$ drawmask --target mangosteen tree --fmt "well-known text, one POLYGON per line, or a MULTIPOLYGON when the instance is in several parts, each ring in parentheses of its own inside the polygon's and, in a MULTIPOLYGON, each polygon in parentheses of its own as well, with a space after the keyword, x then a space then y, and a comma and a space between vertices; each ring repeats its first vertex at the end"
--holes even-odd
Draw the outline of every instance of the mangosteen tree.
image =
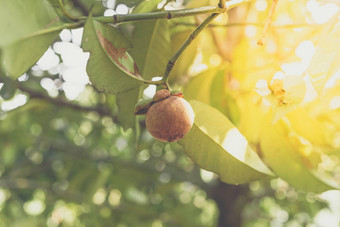
MULTIPOLYGON (((115 108, 99 109, 101 114, 113 113, 125 130, 132 128, 137 138, 147 129, 154 138, 164 142, 176 142, 182 146, 183 150, 199 167, 217 174, 223 182, 236 185, 263 179, 280 177, 296 188, 312 192, 320 192, 340 188, 335 168, 339 164, 336 158, 339 154, 339 125, 336 101, 338 82, 328 83, 339 70, 337 42, 340 34, 338 23, 330 24, 328 30, 309 22, 311 16, 293 12, 292 20, 304 20, 307 24, 279 24, 279 18, 285 18, 279 7, 292 7, 291 3, 280 3, 276 0, 272 1, 270 6, 259 1, 235 0, 225 1, 191 1, 177 8, 175 3, 168 1, 132 1, 127 4, 128 13, 118 13, 103 7, 102 3, 91 2, 86 16, 72 11, 72 5, 62 0, 0 0, 0 60, 1 96, 5 99, 11 99, 18 89, 32 97, 45 98, 57 104, 64 101, 57 101, 48 95, 40 95, 33 91, 27 90, 19 78, 35 64, 64 29, 83 29, 81 49, 89 54, 86 71, 92 87, 105 94, 105 100, 115 108), (245 14, 247 7, 256 7, 254 13, 245 14), (278 33, 276 29, 291 29, 291 33, 278 33), (293 33, 306 27, 303 33, 293 33), (327 167, 327 159, 331 163, 333 168, 327 167), (299 57, 302 61, 288 61, 299 57), (23 24, 27 25, 22 29, 16 29, 23 24), (310 50, 307 56, 303 50, 310 50), (262 14, 267 7, 267 14, 262 14)), ((81 106, 82 110, 91 108, 81 106)))

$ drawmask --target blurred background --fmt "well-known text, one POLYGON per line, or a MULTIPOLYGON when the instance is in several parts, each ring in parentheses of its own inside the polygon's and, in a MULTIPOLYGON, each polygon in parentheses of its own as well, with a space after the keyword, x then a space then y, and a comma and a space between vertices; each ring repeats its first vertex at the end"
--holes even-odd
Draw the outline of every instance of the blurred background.
MULTIPOLYGON (((83 28, 71 30, 63 30, 41 59, 26 73, 20 77, 15 89, 6 91, 11 98, 6 100, 0 98, 0 227, 43 226, 53 227, 62 226, 115 226, 119 227, 142 226, 160 227, 173 226, 197 227, 216 226, 284 226, 335 227, 340 225, 340 191, 330 191, 320 194, 307 193, 294 189, 281 179, 269 180, 242 185, 228 185, 220 182, 217 176, 196 166, 184 153, 178 144, 157 142, 146 131, 142 119, 139 123, 140 133, 138 139, 134 130, 123 128, 118 118, 117 97, 96 91, 89 82, 86 71, 86 66, 89 55, 80 48, 83 28)), ((231 56, 223 56, 216 51, 208 52, 208 63, 204 63, 205 51, 199 50, 191 59, 190 67, 174 69, 186 76, 173 79, 172 83, 180 84, 207 69, 218 65, 231 56)), ((302 1, 313 23, 325 23, 340 10, 334 1, 311 1, 302 1)), ((247 18, 251 21, 264 21, 260 18, 266 18, 271 1, 257 0, 253 5, 232 11, 236 18, 247 18)), ((108 16, 118 13, 129 13, 134 1, 102 1, 104 8, 102 14, 108 16)), ((75 15, 87 15, 92 1, 88 0, 69 0, 66 7, 75 15)), ((262 28, 255 25, 249 26, 239 25, 234 28, 242 31, 248 39, 261 32, 262 28)), ((161 4, 170 7, 183 7, 190 1, 165 1, 161 4)), ((177 21, 189 32, 195 24, 186 25, 187 21, 177 21)), ((156 88, 150 86, 143 94, 150 98, 156 88)), ((271 52, 280 50, 270 41, 266 48, 271 52)), ((299 48, 315 48, 306 42, 299 48)), ((238 113, 229 113, 233 119, 238 113)), ((173 29, 179 28, 174 21, 173 29)), ((208 40, 202 38, 201 42, 208 40)))

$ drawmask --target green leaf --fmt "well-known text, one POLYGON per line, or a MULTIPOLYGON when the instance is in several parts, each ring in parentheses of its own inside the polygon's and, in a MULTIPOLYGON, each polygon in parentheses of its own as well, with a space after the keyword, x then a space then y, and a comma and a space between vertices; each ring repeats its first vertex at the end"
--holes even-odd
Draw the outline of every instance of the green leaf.
POLYGON ((184 97, 189 100, 192 99, 197 100, 216 108, 222 113, 228 117, 234 124, 238 124, 239 120, 239 110, 234 99, 231 94, 227 92, 225 79, 226 67, 220 68, 213 68, 208 70, 201 73, 195 77, 188 83, 184 89, 184 97))
POLYGON ((225 81, 225 70, 219 70, 216 74, 211 84, 210 95, 209 93, 210 98, 210 102, 212 107, 214 107, 224 114, 226 115, 227 108, 226 107, 221 105, 223 102, 226 96, 225 87, 226 82, 225 81))
POLYGON ((147 1, 143 1, 134 8, 133 13, 142 13, 154 11, 156 8, 157 10, 157 5, 163 1, 164 0, 149 0, 147 1))
POLYGON ((4 77, 2 79, 4 83, 0 90, 0 95, 4 100, 8 100, 12 98, 15 94, 17 87, 15 81, 12 80, 8 78, 4 77))
POLYGON ((143 2, 143 0, 117 0, 116 3, 116 5, 123 4, 129 7, 132 7, 137 5, 141 2, 143 2))
POLYGON ((213 68, 208 70, 201 73, 192 79, 187 85, 184 90, 184 97, 189 100, 193 99, 197 100, 206 104, 210 104, 210 97, 213 79, 214 79, 218 71, 216 68, 213 68))
POLYGON ((328 127, 319 119, 313 116, 304 108, 299 107, 295 110, 287 114, 288 119, 289 117, 290 125, 293 130, 304 138, 308 140, 314 144, 312 145, 319 146, 323 146, 327 147, 328 144, 332 144, 332 130, 328 127))
POLYGON ((340 68, 340 64, 339 60, 340 56, 340 47, 339 43, 340 35, 340 24, 337 24, 329 35, 322 41, 318 45, 311 61, 310 65, 308 69, 308 73, 310 76, 313 85, 320 94, 321 94, 328 79, 334 75, 340 68))
POLYGON ((87 67, 87 72, 91 81, 98 90, 104 91, 110 93, 117 93, 131 90, 143 84, 140 80, 140 76, 137 68, 132 58, 127 51, 130 46, 130 44, 120 31, 109 25, 105 25, 92 19, 90 15, 85 25, 82 44, 84 50, 90 52, 90 58, 87 67))
POLYGON ((171 48, 169 31, 168 22, 165 20, 155 20, 151 21, 135 22, 135 30, 133 34, 132 39, 133 48, 131 53, 135 60, 140 70, 141 75, 146 79, 150 79, 156 76, 163 76, 167 64, 171 54, 171 48))
MULTIPOLYGON (((69 14, 75 16, 75 17, 82 16, 87 16, 91 11, 92 16, 103 16, 104 12, 108 9, 104 6, 102 1, 94 0, 62 0, 64 7, 69 14)), ((60 0, 48 0, 50 3, 55 9, 60 18, 65 21, 69 21, 69 20, 64 14, 60 6, 59 1, 60 0)))
POLYGON ((239 109, 234 99, 228 91, 226 85, 229 82, 225 81, 226 79, 226 69, 224 68, 225 69, 220 69, 217 73, 214 79, 212 80, 210 92, 210 105, 218 110, 225 115, 231 120, 233 124, 238 124, 240 119, 239 113, 239 109))
MULTIPOLYGON (((200 38, 200 36, 199 36, 194 39, 194 40, 186 49, 181 55, 174 66, 171 72, 169 77, 171 82, 172 81, 176 81, 183 77, 187 72, 189 68, 193 63, 198 51, 198 47, 200 38)), ((186 30, 178 32, 177 32, 171 36, 172 46, 172 54, 174 54, 179 50, 181 46, 186 40, 190 35, 192 31, 192 29, 188 30, 186 30)), ((176 29, 179 26, 175 26, 176 29)))
POLYGON ((267 168, 255 152, 249 145, 246 139, 239 131, 224 115, 214 108, 197 101, 191 101, 190 103, 194 109, 195 115, 195 119, 193 127, 180 143, 183 147, 186 154, 202 168, 213 172, 219 175, 222 181, 232 184, 241 184, 272 176, 272 172, 267 168))
MULTIPOLYGON (((153 76, 161 76, 164 72, 171 53, 169 31, 167 21, 161 20, 156 20, 154 21, 146 21, 135 23, 135 30, 132 37, 132 41, 133 49, 131 49, 131 54, 135 60, 144 79, 152 79, 153 76)), ((127 93, 117 94, 117 101, 119 113, 119 119, 125 129, 135 126, 135 120, 134 109, 137 102, 141 97, 143 86, 127 93)))
POLYGON ((5 74, 13 79, 16 79, 24 73, 35 63, 36 63, 46 50, 51 43, 58 35, 63 28, 59 19, 54 9, 47 0, 27 0, 23 1, 19 0, 0 0, 0 61, 1 67, 4 73, 5 74))
POLYGON ((140 99, 135 106, 135 112, 134 110, 135 115, 144 115, 146 114, 148 110, 151 106, 153 102, 153 100, 151 99, 146 100, 144 99, 140 99))
POLYGON ((97 7, 96 11, 97 11, 99 12, 97 13, 101 12, 101 14, 97 14, 98 13, 94 14, 93 10, 92 13, 93 15, 99 15, 97 16, 103 15, 104 12, 106 8, 103 6, 102 2, 96 1, 98 0, 78 0, 79 4, 78 3, 79 7, 81 4, 82 6, 86 11, 90 11, 92 7, 96 4, 100 5, 100 7, 97 7))
POLYGON ((119 94, 116 96, 118 109, 118 119, 122 125, 125 131, 129 128, 135 128, 136 121, 135 110, 135 106, 140 96, 141 90, 142 89, 138 88, 130 91, 119 94))
POLYGON ((339 185, 334 180, 323 177, 320 177, 321 174, 312 169, 308 168, 303 162, 303 160, 296 146, 293 146, 292 142, 289 141, 288 136, 288 131, 286 132, 282 121, 281 121, 274 125, 269 127, 263 127, 263 134, 261 134, 261 139, 260 144, 263 157, 265 161, 279 177, 286 181, 291 185, 299 189, 310 192, 317 192, 317 193, 333 189, 339 189, 339 185))

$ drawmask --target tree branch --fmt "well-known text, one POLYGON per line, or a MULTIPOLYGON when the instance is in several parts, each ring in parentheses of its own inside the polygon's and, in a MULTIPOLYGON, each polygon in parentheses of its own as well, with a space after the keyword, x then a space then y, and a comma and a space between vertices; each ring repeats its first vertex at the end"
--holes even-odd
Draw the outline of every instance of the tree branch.
POLYGON ((20 83, 18 83, 18 89, 26 93, 31 97, 29 98, 34 98, 44 100, 50 103, 52 103, 59 106, 66 107, 76 110, 81 111, 88 112, 92 112, 90 111, 96 112, 102 116, 108 116, 112 117, 113 121, 118 124, 118 120, 117 117, 112 114, 109 109, 104 108, 100 107, 88 107, 79 105, 60 98, 53 98, 49 96, 48 95, 28 88, 24 86, 20 83))
POLYGON ((203 7, 187 9, 173 10, 168 10, 160 12, 141 13, 139 14, 116 14, 112 17, 96 17, 95 20, 96 20, 103 23, 111 23, 116 24, 124 22, 133 21, 145 20, 156 19, 170 19, 182 17, 193 16, 202 14, 215 13, 221 13, 225 11, 225 9, 223 9, 217 6, 207 6, 203 7))
MULTIPOLYGON (((135 14, 116 14, 111 17, 105 16, 98 17, 94 17, 95 20, 104 23, 111 23, 115 24, 132 21, 148 20, 155 19, 172 19, 181 17, 185 17, 199 15, 204 14, 215 13, 220 14, 245 2, 252 1, 250 0, 231 0, 226 2, 221 0, 218 6, 207 6, 196 8, 184 9, 172 10, 168 10, 160 12, 154 12, 135 14)), ((76 21, 83 21, 87 20, 87 16, 75 17, 69 14, 63 5, 62 0, 58 0, 61 9, 64 15, 71 20, 76 21)), ((79 2, 78 0, 72 0, 75 5, 81 8, 85 8, 79 2)), ((87 12, 87 9, 83 9, 84 13, 87 12)))
POLYGON ((0 187, 12 190, 21 189, 30 190, 34 190, 38 188, 48 190, 51 194, 55 195, 59 196, 59 197, 68 199, 73 201, 80 202, 84 201, 83 195, 72 192, 66 191, 57 190, 57 189, 52 187, 51 185, 47 183, 43 183, 40 181, 23 178, 14 178, 10 179, 2 178, 0 181, 0 187))
POLYGON ((136 14, 115 14, 112 18, 104 17, 97 17, 96 20, 102 22, 118 24, 119 23, 131 21, 147 20, 152 19, 170 19, 182 17, 192 16, 204 14, 213 13, 219 14, 250 0, 231 0, 227 2, 220 0, 220 4, 217 6, 208 6, 196 8, 187 9, 173 10, 168 10, 161 12, 155 12, 136 14))

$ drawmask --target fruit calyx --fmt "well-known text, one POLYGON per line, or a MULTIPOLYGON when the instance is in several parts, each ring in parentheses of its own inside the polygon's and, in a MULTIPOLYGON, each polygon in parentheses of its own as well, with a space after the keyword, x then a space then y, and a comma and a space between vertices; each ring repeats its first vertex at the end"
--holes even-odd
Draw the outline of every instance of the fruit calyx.
POLYGON ((175 90, 170 92, 169 90, 165 89, 160 89, 162 90, 158 90, 152 99, 144 100, 146 99, 140 99, 135 106, 135 109, 134 114, 137 115, 145 115, 150 107, 155 103, 165 99, 171 96, 175 96, 183 98, 183 94, 181 91, 175 90))

